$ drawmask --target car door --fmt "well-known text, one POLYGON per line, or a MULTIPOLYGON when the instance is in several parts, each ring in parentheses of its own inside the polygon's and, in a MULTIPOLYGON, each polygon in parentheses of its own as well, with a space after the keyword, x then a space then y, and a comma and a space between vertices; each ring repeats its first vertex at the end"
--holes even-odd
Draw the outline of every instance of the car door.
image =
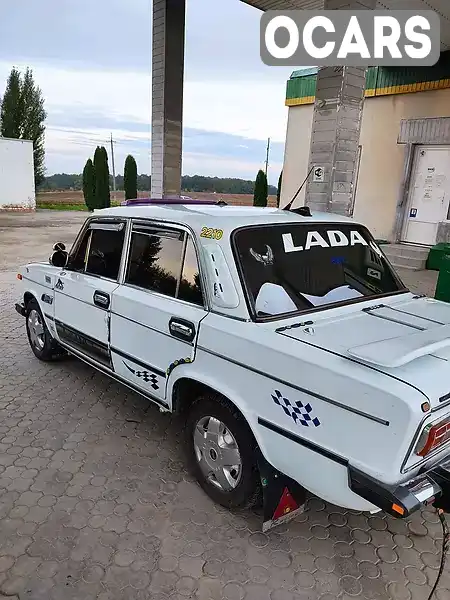
POLYGON ((115 372, 136 387, 156 399, 165 400, 167 376, 176 364, 193 361, 195 357, 195 347, 200 321, 207 315, 202 288, 197 249, 190 233, 180 226, 163 226, 146 222, 134 222, 131 229, 128 258, 126 262, 123 284, 113 292, 111 314, 111 352, 115 372))
POLYGON ((81 232, 69 255, 67 266, 57 275, 55 286, 54 316, 56 331, 61 342, 72 349, 105 366, 111 367, 109 347, 109 321, 112 292, 117 288, 124 245, 126 220, 91 220, 81 232))

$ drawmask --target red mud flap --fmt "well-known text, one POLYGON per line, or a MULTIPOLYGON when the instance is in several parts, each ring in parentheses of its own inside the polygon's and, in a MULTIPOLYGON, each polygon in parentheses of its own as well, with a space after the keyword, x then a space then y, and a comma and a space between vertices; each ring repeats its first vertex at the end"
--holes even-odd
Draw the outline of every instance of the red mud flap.
POLYGON ((287 476, 274 469, 264 458, 259 452, 258 463, 263 493, 263 522, 262 531, 265 532, 280 524, 288 522, 303 511, 306 498, 306 490, 296 482, 287 476))

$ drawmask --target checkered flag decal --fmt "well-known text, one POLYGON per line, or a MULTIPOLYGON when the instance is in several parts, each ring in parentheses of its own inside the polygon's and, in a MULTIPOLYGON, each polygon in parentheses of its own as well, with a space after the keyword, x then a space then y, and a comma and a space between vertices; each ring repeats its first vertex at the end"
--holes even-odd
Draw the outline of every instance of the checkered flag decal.
POLYGON ((141 379, 147 383, 150 383, 150 386, 155 390, 159 389, 158 380, 158 376, 146 370, 142 370, 137 371, 132 368, 123 361, 128 370, 131 372, 137 377, 141 379))
POLYGON ((273 401, 282 408, 286 415, 292 418, 295 423, 299 423, 302 425, 307 427, 311 425, 317 427, 321 424, 318 418, 312 416, 312 407, 309 403, 303 404, 300 400, 292 403, 289 399, 285 398, 279 390, 275 390, 272 396, 273 401))

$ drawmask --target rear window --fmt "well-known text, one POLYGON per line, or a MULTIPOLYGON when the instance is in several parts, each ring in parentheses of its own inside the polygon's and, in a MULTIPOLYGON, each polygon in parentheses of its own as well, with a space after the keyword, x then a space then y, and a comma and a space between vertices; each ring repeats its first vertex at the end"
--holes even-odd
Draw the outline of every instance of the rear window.
POLYGON ((273 317, 345 303, 406 291, 405 287, 396 275, 373 239, 365 228, 355 225, 340 224, 293 224, 250 227, 237 230, 234 235, 234 247, 244 284, 257 318, 273 317))

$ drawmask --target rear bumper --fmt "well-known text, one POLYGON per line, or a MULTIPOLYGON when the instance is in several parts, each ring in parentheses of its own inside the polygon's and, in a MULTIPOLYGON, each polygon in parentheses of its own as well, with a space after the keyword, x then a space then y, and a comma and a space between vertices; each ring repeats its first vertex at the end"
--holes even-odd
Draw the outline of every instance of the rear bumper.
POLYGON ((407 482, 397 485, 390 485, 382 483, 350 465, 348 466, 349 486, 352 491, 389 514, 398 518, 406 518, 422 506, 431 504, 442 509, 446 512, 450 512, 450 458, 447 456, 439 463, 426 472, 407 482))
POLYGON ((24 317, 26 316, 25 307, 23 303, 16 303, 15 306, 16 311, 22 316, 24 317))

